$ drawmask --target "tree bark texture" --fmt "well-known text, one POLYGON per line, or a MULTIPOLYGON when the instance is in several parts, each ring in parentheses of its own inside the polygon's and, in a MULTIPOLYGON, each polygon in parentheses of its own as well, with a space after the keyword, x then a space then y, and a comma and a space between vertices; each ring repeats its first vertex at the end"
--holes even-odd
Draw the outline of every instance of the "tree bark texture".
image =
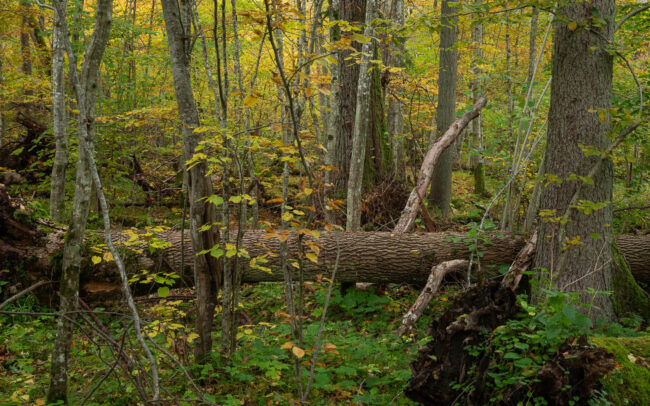
MULTIPOLYGON (((79 114, 79 140, 80 146, 78 155, 76 181, 70 224, 66 237, 62 262, 62 273, 59 292, 61 297, 60 310, 62 314, 75 310, 78 305, 80 266, 90 202, 92 182, 90 171, 88 151, 93 151, 94 127, 94 118, 99 76, 99 68, 109 37, 112 18, 112 0, 99 0, 97 6, 96 21, 92 38, 84 58, 81 75, 80 86, 83 93, 77 96, 83 99, 82 104, 86 114, 79 114)), ((72 335, 72 322, 62 315, 58 321, 52 356, 50 384, 47 397, 47 404, 62 400, 67 401, 67 372, 68 358, 72 335)), ((76 69, 76 61, 70 61, 71 69, 76 69)), ((62 13, 62 2, 57 1, 57 5, 62 13)))
MULTIPOLYGON (((64 61, 65 48, 63 35, 61 24, 57 13, 55 13, 53 25, 52 52, 52 107, 53 135, 55 142, 55 155, 52 170, 50 200, 50 217, 54 220, 60 222, 63 220, 63 210, 64 210, 66 170, 68 163, 68 158, 66 124, 67 119, 65 101, 65 76, 64 61)), ((67 9, 67 0, 61 1, 63 9, 67 9)))
MULTIPOLYGON (((406 171, 406 166, 404 150, 404 141, 402 137, 404 129, 404 123, 401 103, 396 94, 392 94, 388 99, 387 127, 391 140, 392 155, 394 163, 395 174, 396 180, 403 181, 406 171)), ((398 34, 396 38, 397 45, 390 48, 390 62, 389 66, 400 68, 405 67, 405 36, 398 34)), ((400 29, 404 26, 404 0, 392 0, 390 8, 390 17, 397 28, 400 29)), ((393 86, 393 92, 396 93, 400 90, 397 86, 393 86)))
MULTIPOLYGON (((194 100, 189 69, 189 48, 191 39, 188 26, 181 23, 181 14, 177 0, 162 0, 175 91, 182 127, 185 162, 191 161, 201 136, 193 131, 200 126, 198 111, 194 100)), ((198 360, 204 359, 209 355, 212 343, 211 334, 218 289, 221 282, 221 265, 214 257, 207 255, 188 256, 193 259, 193 266, 197 289, 197 297, 199 305, 197 309, 196 325, 199 338, 194 351, 198 360)), ((214 224, 216 220, 215 210, 209 202, 200 199, 213 195, 212 184, 207 176, 207 164, 204 160, 194 164, 188 171, 189 176, 190 228, 191 242, 194 252, 212 249, 218 242, 218 233, 211 230, 200 232, 199 229, 205 224, 214 224)), ((181 7, 187 7, 190 0, 181 0, 181 7)))
POLYGON ((356 97, 357 99, 351 155, 347 194, 347 215, 346 230, 351 231, 356 231, 360 228, 361 212, 361 193, 363 181, 364 166, 366 151, 366 142, 370 128, 370 110, 372 78, 371 66, 370 62, 374 46, 374 40, 369 40, 374 36, 374 29, 372 25, 376 11, 376 0, 367 0, 366 7, 366 27, 363 34, 369 41, 363 44, 356 97))
MULTIPOLYGON (((440 138, 455 120, 457 69, 458 54, 456 44, 458 34, 456 8, 451 6, 449 0, 442 0, 441 5, 440 58, 438 84, 438 102, 436 118, 436 136, 440 138)), ((434 169, 429 200, 433 205, 439 208, 443 217, 448 217, 450 210, 452 167, 456 148, 453 146, 445 150, 437 161, 434 169)))
POLYGON ((415 324, 419 319, 442 283, 445 276, 450 272, 466 270, 470 262, 463 260, 451 260, 435 265, 431 270, 429 277, 425 286, 416 300, 407 313, 403 317, 401 324, 396 333, 399 337, 407 333, 411 333, 415 324))
MULTIPOLYGON (((432 267, 438 263, 455 259, 469 259, 470 253, 468 247, 474 240, 462 233, 408 233, 402 234, 387 232, 322 232, 317 242, 322 246, 317 263, 303 260, 305 279, 315 279, 316 275, 329 273, 336 259, 337 243, 342 246, 337 281, 348 282, 425 283, 432 267)), ((283 280, 278 239, 270 236, 263 230, 246 230, 242 240, 242 246, 249 254, 251 258, 266 255, 268 272, 246 266, 243 275, 243 282, 267 282, 283 280)), ((135 259, 131 256, 129 267, 135 273, 142 269, 157 270, 191 276, 190 266, 185 262, 187 269, 181 271, 181 260, 182 254, 180 232, 169 231, 158 234, 159 238, 170 243, 170 247, 152 255, 140 254, 135 259)), ((650 235, 643 236, 621 235, 616 238, 617 244, 633 275, 640 282, 650 284, 650 235)), ((482 266, 510 264, 527 241, 521 236, 507 234, 501 237, 489 235, 488 242, 479 248, 483 253, 482 266)), ((87 270, 83 277, 84 283, 111 283, 119 279, 113 263, 104 263, 87 270)), ((298 245, 298 235, 294 231, 288 235, 288 259, 297 259, 301 252, 298 245)), ((190 244, 184 244, 184 258, 190 258, 195 254, 190 244)), ((129 239, 116 233, 114 239, 129 239)), ((190 277, 185 280, 189 285, 192 281, 190 277)), ((304 241, 313 240, 306 236, 304 241)))
POLYGON ((436 163, 439 161, 446 150, 450 149, 454 141, 471 120, 477 117, 488 101, 484 98, 480 98, 471 111, 465 114, 459 119, 454 122, 429 150, 425 156, 419 172, 417 182, 410 195, 394 230, 394 232, 403 233, 411 231, 413 229, 421 199, 425 194, 435 172, 436 163))
MULTIPOLYGON (((337 168, 335 186, 335 191, 347 191, 351 157, 352 141, 354 130, 359 72, 359 65, 351 59, 353 51, 346 49, 339 52, 338 65, 339 92, 338 105, 340 113, 338 119, 338 127, 336 133, 336 164, 337 168)), ((339 0, 338 18, 349 22, 354 25, 358 25, 364 22, 366 0, 339 0)), ((362 47, 360 43, 352 40, 352 45, 358 53, 362 47)), ((340 33, 341 37, 351 36, 352 32, 345 31, 340 33)))
MULTIPOLYGON (((471 122, 470 127, 471 141, 470 162, 474 180, 474 193, 483 196, 489 195, 485 183, 485 178, 482 154, 482 118, 480 116, 471 122)), ((472 28, 471 38, 474 49, 472 63, 472 78, 470 81, 470 90, 471 88, 474 103, 477 103, 482 94, 482 89, 480 76, 482 72, 480 68, 483 58, 482 46, 483 42, 483 23, 477 23, 472 28)))
POLYGON ((546 151, 545 174, 559 178, 562 183, 552 183, 542 190, 540 209, 553 211, 553 216, 562 216, 572 210, 567 224, 540 219, 535 267, 543 269, 539 278, 551 281, 553 287, 564 291, 581 292, 581 301, 594 304, 600 309, 593 309, 592 318, 610 318, 614 315, 611 297, 603 294, 594 295, 585 293, 591 288, 600 291, 610 291, 612 284, 612 195, 613 175, 611 162, 607 159, 593 178, 593 186, 583 185, 579 200, 605 204, 605 206, 588 214, 567 207, 578 189, 580 180, 568 180, 571 175, 586 176, 598 161, 600 156, 586 157, 580 146, 589 146, 603 151, 609 145, 607 134, 612 128, 607 116, 601 120, 597 111, 611 107, 613 58, 607 48, 614 34, 615 0, 594 0, 569 3, 560 9, 555 25, 551 94, 546 151), (592 18, 595 10, 603 20, 602 25, 595 25, 592 18))

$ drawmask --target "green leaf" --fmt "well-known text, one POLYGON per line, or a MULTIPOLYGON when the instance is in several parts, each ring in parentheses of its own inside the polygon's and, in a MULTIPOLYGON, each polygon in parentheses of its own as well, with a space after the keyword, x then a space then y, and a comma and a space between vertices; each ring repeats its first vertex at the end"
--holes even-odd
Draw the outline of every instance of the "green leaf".
POLYGON ((166 297, 168 296, 170 291, 169 287, 165 286, 158 288, 158 290, 157 292, 160 297, 166 297))
POLYGON ((220 196, 212 195, 213 196, 209 196, 207 200, 216 206, 220 206, 224 201, 220 196))

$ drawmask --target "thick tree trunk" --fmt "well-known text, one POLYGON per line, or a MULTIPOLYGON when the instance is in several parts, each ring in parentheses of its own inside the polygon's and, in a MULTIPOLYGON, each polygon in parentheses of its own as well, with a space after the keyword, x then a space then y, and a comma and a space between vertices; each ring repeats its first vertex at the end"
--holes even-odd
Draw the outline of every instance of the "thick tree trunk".
MULTIPOLYGON (((62 314, 58 321, 52 357, 50 386, 47 397, 47 404, 62 400, 66 403, 67 395, 67 364, 72 335, 72 322, 63 314, 74 310, 77 306, 81 260, 89 208, 92 182, 88 152, 93 150, 94 128, 94 118, 100 65, 109 37, 112 18, 112 0, 99 0, 97 5, 96 22, 92 39, 84 58, 79 89, 82 94, 77 94, 78 106, 85 111, 79 115, 79 149, 75 190, 70 227, 67 233, 62 262, 62 273, 59 292, 61 299, 60 310, 62 314)), ((60 21, 65 18, 61 0, 56 2, 60 21)), ((71 69, 77 69, 75 58, 69 50, 68 57, 71 69)))
MULTIPOLYGON (((338 67, 339 91, 338 106, 340 113, 338 119, 338 125, 336 137, 336 166, 338 170, 336 174, 335 187, 336 192, 345 192, 347 189, 351 157, 352 140, 353 136, 356 110, 357 92, 359 73, 359 65, 350 59, 354 51, 347 49, 339 51, 338 67)), ((366 0, 339 0, 338 19, 344 20, 355 26, 363 23, 365 14, 366 0)), ((361 51, 362 45, 356 41, 351 41, 351 45, 357 52, 361 51)), ((349 38, 353 33, 352 31, 341 32, 341 36, 349 38)))
POLYGON ((611 128, 607 113, 602 121, 595 110, 606 112, 611 106, 613 57, 608 48, 614 32, 615 0, 593 0, 589 1, 572 2, 560 9, 555 28, 551 93, 546 153, 545 173, 562 181, 545 187, 542 192, 540 208, 555 217, 568 215, 568 223, 551 221, 548 217, 540 220, 535 267, 545 270, 539 273, 539 279, 551 282, 553 288, 582 294, 580 300, 598 307, 590 308, 591 317, 610 319, 614 315, 611 295, 587 293, 591 289, 598 291, 612 291, 612 190, 613 178, 611 161, 605 160, 593 178, 593 185, 581 185, 582 180, 574 178, 586 176, 599 160, 600 156, 585 157, 584 146, 604 151, 609 145, 607 136, 611 128), (576 193, 581 193, 577 200, 602 204, 602 208, 588 213, 569 207, 576 193), (595 10, 603 21, 596 24, 592 18, 595 10))
MULTIPOLYGON (((449 260, 469 258, 469 237, 462 233, 412 233, 400 234, 388 232, 322 232, 318 242, 322 247, 316 263, 304 261, 305 279, 312 279, 330 272, 336 258, 337 244, 342 248, 337 277, 338 282, 348 282, 425 283, 433 265, 449 260)), ((185 260, 186 269, 181 270, 182 249, 180 232, 171 231, 158 234, 160 238, 170 243, 170 247, 154 255, 141 254, 130 260, 129 266, 134 274, 143 269, 155 269, 187 276, 185 283, 192 284, 191 267, 185 260)), ((618 246, 636 280, 646 284, 650 284, 650 236, 637 236, 623 235, 616 238, 618 246)), ((525 243, 525 238, 517 235, 507 235, 500 237, 491 235, 479 249, 483 253, 482 262, 483 267, 511 263, 525 243)), ((242 246, 252 258, 264 255, 270 252, 279 253, 279 243, 276 237, 267 238, 267 232, 262 230, 249 230, 244 233, 242 246)), ((246 268, 243 275, 243 282, 267 282, 283 280, 280 256, 268 255, 264 264, 269 270, 246 268)), ((88 265, 89 269, 81 276, 84 283, 112 283, 119 280, 113 263, 103 263, 97 266, 88 265)), ((290 259, 299 257, 298 234, 290 233, 287 241, 290 259)), ((184 246, 184 258, 191 258, 195 253, 187 242, 184 246)), ((116 238, 120 238, 128 240, 126 236, 116 238)))
MULTIPOLYGON (((162 0, 163 10, 167 34, 175 92, 182 126, 185 162, 190 162, 194 156, 194 152, 200 141, 200 135, 193 131, 200 126, 198 111, 194 100, 189 69, 189 48, 191 40, 188 25, 181 24, 181 13, 176 0, 162 0)), ((194 351, 198 360, 205 360, 210 352, 212 344, 211 333, 215 307, 217 302, 217 294, 221 279, 221 265, 214 257, 207 255, 195 255, 188 257, 194 259, 194 273, 197 286, 197 297, 198 301, 196 323, 199 338, 194 351)), ((199 229, 206 224, 214 224, 216 220, 214 207, 203 198, 213 195, 212 184, 207 176, 207 164, 204 160, 192 165, 189 174, 190 230, 191 244, 195 252, 212 249, 218 242, 218 234, 211 230, 200 233, 199 229)), ((187 7, 190 0, 183 0, 181 6, 187 7)))
MULTIPOLYGON (((55 142, 55 155, 52 169, 50 201, 50 215, 53 220, 60 222, 63 220, 63 215, 65 195, 65 177, 68 160, 66 125, 65 87, 64 64, 64 56, 65 50, 64 41, 61 23, 57 13, 55 13, 53 27, 52 52, 52 108, 53 134, 55 142)), ((67 10, 67 0, 62 0, 62 7, 67 10)))
MULTIPOLYGON (((371 98, 372 74, 370 70, 374 39, 363 44, 358 84, 356 95, 356 111, 355 116, 347 194, 347 216, 346 229, 350 231, 356 231, 360 228, 361 210, 361 192, 363 180, 364 166, 366 151, 366 141, 370 128, 370 119, 369 115, 371 98)), ((364 36, 369 39, 374 36, 373 20, 376 14, 376 5, 375 0, 368 0, 366 4, 366 27, 364 31, 364 36)))
MULTIPOLYGON (((440 59, 438 85, 438 103, 436 119, 436 136, 440 138, 455 120, 456 94, 457 70, 457 60, 458 56, 456 45, 458 32, 457 25, 456 8, 450 6, 450 1, 443 0, 441 4, 441 14, 442 18, 440 36, 440 59)), ((433 173, 433 177, 429 200, 434 206, 439 208, 441 214, 445 217, 449 216, 450 210, 452 168, 455 152, 455 146, 453 145, 443 152, 437 161, 433 173)))

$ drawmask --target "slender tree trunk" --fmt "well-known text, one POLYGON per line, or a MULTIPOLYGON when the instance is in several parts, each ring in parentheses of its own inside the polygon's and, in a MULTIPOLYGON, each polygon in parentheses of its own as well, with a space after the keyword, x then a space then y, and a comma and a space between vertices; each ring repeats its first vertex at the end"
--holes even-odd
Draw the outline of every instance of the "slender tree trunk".
MULTIPOLYGON (((333 169, 337 166, 337 146, 340 141, 339 138, 344 135, 338 130, 342 128, 341 119, 341 83, 340 78, 341 68, 340 64, 342 51, 336 51, 339 63, 329 63, 330 77, 329 95, 327 109, 328 109, 327 120, 324 126, 324 131, 325 145, 327 150, 325 158, 325 165, 329 167, 326 173, 326 185, 324 189, 326 199, 330 198, 334 189, 334 184, 341 175, 333 169)), ((329 21, 339 20, 339 0, 330 0, 329 13, 329 21)), ((333 25, 330 29, 329 34, 331 43, 339 41, 341 34, 339 25, 333 25)), ((326 220, 330 223, 334 223, 335 219, 332 210, 327 209, 327 200, 325 210, 326 220)))
MULTIPOLYGON (((481 196, 488 196, 489 194, 486 187, 482 154, 482 118, 480 115, 470 123, 470 129, 472 149, 470 151, 470 162, 474 180, 474 193, 481 196)), ((473 26, 471 35, 473 45, 475 48, 472 63, 472 78, 470 82, 470 87, 472 92, 474 103, 476 103, 482 94, 480 74, 481 76, 481 70, 479 66, 483 59, 482 45, 483 43, 483 25, 481 21, 473 26)), ((476 18, 480 18, 480 15, 475 15, 476 18)))
MULTIPOLYGON (((437 138, 443 135, 455 119, 457 69, 457 51, 456 47, 457 35, 457 25, 456 8, 450 6, 451 1, 443 0, 441 6, 442 23, 440 34, 440 63, 438 83, 438 104, 436 118, 436 128, 437 138)), ((439 209, 443 217, 447 217, 450 213, 452 168, 455 152, 455 145, 451 145, 440 156, 435 166, 429 198, 430 203, 439 209)))
POLYGON ((557 177, 562 183, 547 185, 542 192, 540 209, 554 213, 552 217, 568 215, 568 222, 552 222, 548 217, 542 218, 538 227, 538 239, 535 262, 541 281, 549 282, 553 288, 568 292, 579 292, 581 302, 598 306, 590 309, 591 318, 613 318, 612 297, 603 294, 589 293, 590 288, 596 291, 612 291, 612 187, 613 181, 612 164, 609 159, 603 161, 593 177, 593 185, 580 185, 581 180, 569 180, 570 175, 586 176, 600 160, 600 156, 585 157, 583 146, 604 150, 609 146, 607 135, 612 128, 607 113, 602 121, 594 110, 606 112, 611 106, 613 58, 608 49, 614 33, 615 0, 573 1, 560 9, 554 26, 555 30, 550 108, 548 122, 545 173, 557 177), (602 204, 603 208, 588 213, 568 207, 577 192, 578 200, 602 204), (604 22, 595 24, 593 18, 594 8, 604 22))
MULTIPOLYGON (((193 130, 201 125, 192 90, 189 67, 189 48, 190 44, 189 25, 183 25, 181 21, 181 10, 176 0, 161 0, 167 33, 174 85, 183 134, 184 156, 186 163, 192 159, 202 137, 193 130)), ((199 337, 195 350, 196 359, 200 362, 205 362, 210 353, 212 345, 211 334, 218 289, 221 281, 221 265, 212 255, 196 255, 194 259, 194 271, 197 295, 197 305, 196 326, 199 337)), ((190 233, 193 249, 197 252, 212 249, 218 242, 218 232, 211 230, 200 232, 199 229, 206 224, 214 224, 216 217, 214 207, 203 198, 213 195, 212 184, 206 175, 208 170, 206 161, 202 160, 189 168, 190 233)), ((181 0, 181 7, 188 8, 190 0, 181 0)))
POLYGON ((22 15, 23 13, 20 34, 21 53, 22 61, 22 67, 21 69, 24 74, 31 75, 32 73, 32 69, 31 52, 30 48, 28 26, 29 28, 29 17, 30 9, 29 2, 25 0, 20 0, 20 8, 22 15))
MULTIPOLYGON (((65 48, 61 22, 59 21, 58 12, 54 14, 52 49, 52 100, 53 134, 55 142, 55 154, 51 179, 50 208, 50 215, 53 220, 60 222, 63 220, 63 215, 65 195, 65 190, 66 170, 68 163, 68 158, 66 124, 67 118, 65 102, 65 76, 64 61, 65 48)), ((62 7, 67 10, 67 0, 62 0, 62 7)))
MULTIPOLYGON (((401 86, 397 85, 392 87, 395 94, 389 96, 388 103, 387 123, 388 131, 391 141, 392 153, 394 162, 395 176, 398 181, 404 181, 406 171, 405 166, 404 140, 402 136, 404 131, 404 124, 402 106, 398 94, 401 86)), ((398 34, 396 40, 398 45, 391 49, 390 60, 390 66, 397 68, 404 68, 405 64, 405 42, 406 38, 402 35, 398 34)), ((390 16, 397 28, 400 29, 404 26, 404 0, 393 0, 390 9, 390 16)), ((402 73, 397 74, 401 77, 402 73)))
MULTIPOLYGON (((112 0, 99 0, 97 5, 96 24, 91 42, 84 57, 80 85, 84 93, 78 97, 84 97, 85 120, 79 119, 79 133, 88 137, 79 136, 80 147, 78 155, 75 191, 70 224, 66 237, 62 262, 62 273, 59 291, 61 299, 59 317, 52 355, 50 384, 47 397, 47 404, 59 401, 67 402, 68 357, 72 338, 72 321, 66 313, 76 309, 78 302, 80 265, 90 201, 92 182, 90 171, 88 152, 93 150, 95 108, 99 76, 99 70, 104 51, 109 38, 112 15, 112 0)), ((71 69, 76 69, 75 61, 69 61, 71 69)))
POLYGON ((533 230, 539 209, 541 194, 544 182, 543 177, 545 170, 546 155, 544 154, 541 164, 540 164, 533 189, 526 212, 523 231, 525 232, 529 232, 533 230))
POLYGON ((529 44, 528 74, 527 83, 532 86, 531 80, 535 71, 535 67, 537 54, 536 46, 539 9, 533 6, 532 10, 532 14, 530 23, 529 44))
MULTIPOLYGON (((361 192, 362 188, 366 147, 366 140, 370 127, 370 111, 372 76, 370 65, 374 40, 363 43, 357 93, 356 111, 354 125, 347 195, 347 215, 346 230, 351 231, 356 231, 360 228, 361 210, 361 192)), ((366 27, 364 31, 364 36, 369 39, 374 36, 373 20, 375 19, 376 5, 376 0, 368 0, 366 4, 366 27)))

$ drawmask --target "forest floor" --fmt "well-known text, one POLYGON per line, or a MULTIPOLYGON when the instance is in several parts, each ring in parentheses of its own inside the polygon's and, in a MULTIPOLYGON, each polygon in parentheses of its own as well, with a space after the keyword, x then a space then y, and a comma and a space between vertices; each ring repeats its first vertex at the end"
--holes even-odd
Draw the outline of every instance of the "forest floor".
MULTIPOLYGON (((411 375, 409 366, 417 351, 428 339, 424 336, 401 338, 394 334, 404 314, 419 292, 411 287, 391 285, 381 297, 372 290, 351 290, 344 296, 336 289, 331 300, 323 335, 310 398, 313 404, 362 404, 366 405, 413 404, 401 393, 411 375)), ((217 404, 233 405, 248 404, 298 404, 296 376, 289 343, 298 344, 291 336, 288 316, 285 312, 283 285, 278 283, 260 283, 243 286, 238 348, 231 357, 215 351, 212 363, 195 372, 210 382, 202 387, 217 404)), ((0 400, 3 405, 43 405, 48 383, 50 357, 55 330, 55 319, 49 316, 0 315, 0 400)), ((148 331, 158 343, 185 363, 191 360, 193 325, 188 316, 193 306, 193 291, 177 288, 165 300, 155 295, 138 299, 144 318, 150 321, 148 331)), ((70 376, 71 404, 81 404, 86 395, 106 374, 112 362, 111 352, 89 327, 76 331, 71 355, 70 376)), ((328 283, 323 281, 305 285, 303 378, 306 382, 328 283)), ((87 401, 86 405, 129 405, 138 402, 137 395, 119 367, 103 383, 87 401)), ((196 398, 176 366, 160 356, 161 381, 171 398, 196 398)), ((437 296, 418 325, 418 331, 423 332, 434 315, 439 315, 447 306, 451 297, 460 291, 450 284, 441 295, 437 296)), ((94 312, 119 340, 124 328, 111 312, 128 313, 124 306, 111 308, 95 307, 94 312)), ((49 311, 35 306, 34 300, 26 297, 7 310, 19 312, 49 311)), ((214 333, 215 349, 219 346, 220 334, 214 333)))
MULTIPOLYGON (((243 286, 237 349, 231 356, 214 350, 212 361, 203 367, 192 366, 194 292, 188 289, 175 289, 165 298, 158 297, 153 287, 152 294, 137 299, 147 326, 147 332, 157 343, 175 356, 197 377, 201 377, 201 387, 209 400, 217 404, 240 405, 299 404, 294 355, 300 354, 302 382, 306 383, 328 284, 327 274, 322 279, 304 286, 304 344, 292 336, 284 296, 283 285, 279 283, 262 283, 243 286)), ((394 332, 419 292, 417 287, 391 285, 379 296, 372 290, 352 289, 343 297, 336 286, 328 311, 310 397, 310 405, 361 404, 366 405, 413 404, 403 393, 411 376, 410 363, 416 359, 418 349, 431 339, 424 334, 433 318, 441 315, 461 289, 451 281, 434 299, 417 325, 418 336, 398 338, 394 332)), ((4 309, 22 314, 0 315, 0 405, 43 405, 49 378, 50 358, 56 326, 55 310, 41 307, 33 296, 26 296, 4 309)), ((83 323, 76 331, 70 359, 70 404, 81 404, 92 405, 130 405, 138 403, 139 397, 129 377, 119 368, 114 368, 114 353, 87 323, 83 323)), ((615 353, 620 372, 610 381, 609 394, 617 393, 615 386, 632 388, 630 382, 637 382, 640 394, 628 404, 644 404, 642 399, 650 399, 650 389, 642 383, 650 370, 647 339, 631 349, 602 337, 598 343, 615 353)), ((480 198, 472 194, 472 177, 465 172, 454 172, 453 219, 443 227, 465 231, 480 219, 491 198, 480 198)), ((115 226, 179 226, 182 209, 162 207, 131 207, 114 204, 111 212, 115 226)), ((196 395, 178 367, 157 351, 165 398, 196 399, 196 395)), ((96 318, 118 342, 128 324, 127 308, 122 304, 93 304, 96 318)), ((622 210, 615 213, 614 227, 618 233, 633 233, 649 228, 643 211, 622 210)), ((643 192, 628 192, 618 184, 616 209, 647 205, 643 192)), ((623 337, 644 335, 639 325, 632 322, 628 325, 594 331, 594 335, 623 337)), ((17 187, 10 192, 15 196, 27 198, 32 215, 47 215, 47 200, 29 198, 32 193, 17 187)), ((499 183, 496 177, 487 177, 489 189, 496 190, 499 183)), ((90 219, 90 228, 99 228, 99 218, 94 213, 90 219)), ((131 333, 124 348, 137 347, 131 333)), ((272 220, 275 212, 261 212, 262 219, 272 220)), ((217 331, 213 337, 216 350, 221 338, 217 331)), ((214 326, 221 325, 218 316, 214 326)), ((500 213, 497 206, 491 213, 500 213)))

